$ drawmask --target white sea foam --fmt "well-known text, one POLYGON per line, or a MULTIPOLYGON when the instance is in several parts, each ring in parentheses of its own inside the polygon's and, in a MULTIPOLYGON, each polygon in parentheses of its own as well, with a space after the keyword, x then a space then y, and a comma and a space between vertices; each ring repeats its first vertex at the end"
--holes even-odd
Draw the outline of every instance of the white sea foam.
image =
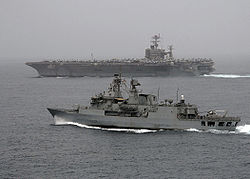
POLYGON ((189 128, 191 129, 187 129, 186 131, 193 132, 201 132, 203 131, 193 128, 189 128))
POLYGON ((69 77, 55 77, 58 79, 64 79, 69 77))
POLYGON ((242 75, 228 74, 211 74, 209 75, 203 75, 204 77, 208 77, 223 78, 250 78, 250 75, 242 75))
POLYGON ((250 125, 244 124, 246 125, 236 127, 236 130, 235 131, 221 130, 212 129, 206 130, 204 131, 193 128, 188 129, 185 131, 194 132, 207 132, 215 134, 245 134, 250 135, 250 125))
POLYGON ((82 124, 81 124, 74 122, 63 122, 62 120, 58 123, 55 124, 58 125, 72 125, 77 126, 82 128, 93 129, 108 131, 120 132, 124 132, 139 133, 150 133, 160 131, 158 130, 141 129, 132 129, 116 128, 106 128, 98 127, 90 126, 82 124))
POLYGON ((235 132, 237 133, 250 134, 250 125, 244 124, 246 125, 240 126, 237 127, 235 132))

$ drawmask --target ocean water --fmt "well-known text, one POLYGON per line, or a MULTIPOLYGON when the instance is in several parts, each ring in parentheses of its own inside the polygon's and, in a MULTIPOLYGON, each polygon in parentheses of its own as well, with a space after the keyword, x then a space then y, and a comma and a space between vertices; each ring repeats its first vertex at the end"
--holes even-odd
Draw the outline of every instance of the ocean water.
POLYGON ((200 111, 207 111, 211 109, 225 109, 232 115, 241 117, 242 121, 234 132, 212 130, 208 131, 200 131, 196 129, 190 129, 185 131, 108 129, 86 126, 75 123, 67 123, 55 125, 52 117, 45 108, 50 107, 70 107, 74 104, 88 104, 90 96, 104 91, 112 78, 87 77, 79 78, 37 78, 37 72, 21 63, 0 63, 0 178, 249 178, 250 174, 250 74, 246 68, 240 68, 232 73, 217 71, 213 75, 189 78, 182 77, 168 78, 138 78, 142 85, 141 89, 145 92, 156 93, 159 87, 161 100, 168 98, 176 99, 176 91, 179 87, 179 93, 184 94, 187 102, 198 104, 200 111))

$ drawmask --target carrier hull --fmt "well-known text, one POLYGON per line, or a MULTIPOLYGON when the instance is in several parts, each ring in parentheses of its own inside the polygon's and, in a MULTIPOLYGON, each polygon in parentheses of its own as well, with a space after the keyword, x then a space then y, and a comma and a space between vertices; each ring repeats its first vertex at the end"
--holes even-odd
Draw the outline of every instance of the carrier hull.
POLYGON ((104 77, 111 77, 115 73, 122 73, 126 77, 142 77, 165 76, 197 76, 205 74, 210 74, 213 70, 212 65, 208 64, 203 69, 199 69, 201 65, 193 64, 186 65, 180 64, 171 65, 170 63, 147 64, 143 63, 104 63, 78 62, 45 62, 28 62, 25 64, 37 70, 38 74, 42 77, 79 77, 88 76, 93 77, 97 76, 104 77))

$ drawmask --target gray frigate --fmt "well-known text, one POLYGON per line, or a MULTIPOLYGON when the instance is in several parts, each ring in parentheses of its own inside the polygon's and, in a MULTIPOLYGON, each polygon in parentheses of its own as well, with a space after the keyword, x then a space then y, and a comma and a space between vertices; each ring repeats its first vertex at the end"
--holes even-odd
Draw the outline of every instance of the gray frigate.
POLYGON ((95 60, 91 54, 92 58, 91 60, 49 60, 38 62, 28 62, 25 64, 35 69, 36 69, 40 77, 78 77, 89 76, 93 77, 98 76, 103 77, 108 76, 112 77, 114 73, 121 73, 125 76, 130 77, 139 77, 162 76, 197 76, 207 74, 209 74, 215 70, 214 65, 214 60, 206 58, 188 59, 178 59, 174 58, 173 53, 173 47, 170 45, 167 51, 165 49, 159 48, 160 35, 153 35, 150 47, 145 49, 145 57, 143 58, 119 59, 95 60))
POLYGON ((186 103, 183 95, 181 95, 181 99, 175 102, 171 99, 168 99, 162 102, 158 102, 158 98, 155 94, 142 93, 137 88, 141 84, 135 79, 131 79, 130 86, 123 80, 119 74, 116 74, 112 82, 106 91, 95 96, 91 97, 91 101, 89 106, 76 105, 70 109, 66 109, 48 108, 54 119, 55 124, 66 124, 71 122, 90 126, 109 128, 119 128, 142 129, 179 129, 183 130, 193 128, 201 130, 215 129, 222 130, 228 130, 230 131, 235 130, 240 118, 238 117, 227 116, 227 112, 219 110, 211 110, 204 114, 199 113, 197 106, 192 104, 186 103), (122 89, 126 89, 127 97, 122 93, 122 89))

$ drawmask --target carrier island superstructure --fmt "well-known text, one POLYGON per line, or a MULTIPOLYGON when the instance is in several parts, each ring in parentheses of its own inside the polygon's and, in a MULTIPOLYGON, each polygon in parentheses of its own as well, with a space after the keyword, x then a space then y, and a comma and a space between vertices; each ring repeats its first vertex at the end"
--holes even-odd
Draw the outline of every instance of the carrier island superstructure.
POLYGON ((120 59, 98 60, 69 60, 71 61, 63 60, 58 60, 35 62, 27 62, 26 65, 30 66, 37 70, 37 71, 41 77, 72 77, 95 76, 113 76, 114 73, 121 73, 125 76, 130 77, 164 76, 197 76, 207 74, 209 74, 214 71, 214 60, 205 58, 191 59, 178 59, 174 58, 173 51, 173 47, 169 46, 167 50, 160 48, 159 49, 160 35, 153 35, 150 47, 145 49, 145 58, 120 59))

